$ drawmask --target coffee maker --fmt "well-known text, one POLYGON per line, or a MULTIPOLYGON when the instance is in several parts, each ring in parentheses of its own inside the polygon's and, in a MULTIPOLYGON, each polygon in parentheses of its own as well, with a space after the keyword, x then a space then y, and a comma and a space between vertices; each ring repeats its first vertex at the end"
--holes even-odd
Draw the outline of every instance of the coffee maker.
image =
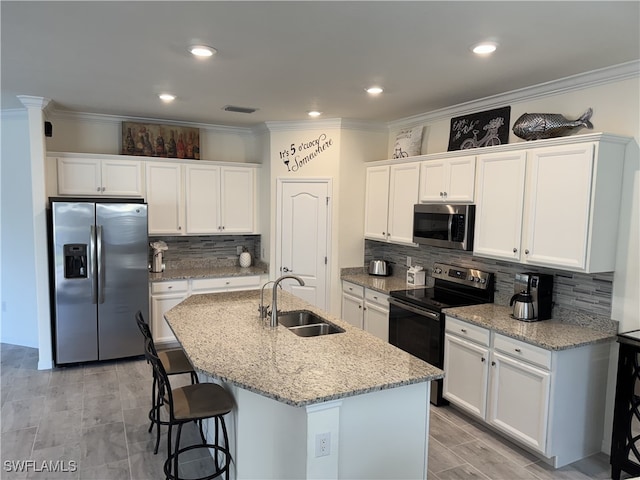
POLYGON ((514 307, 514 318, 525 321, 534 321, 551 319, 552 303, 553 275, 529 272, 515 274, 514 295, 511 300, 511 303, 514 307), (524 300, 532 305, 525 305, 533 308, 522 308, 521 300, 524 300), (520 312, 526 312, 525 316, 520 312))

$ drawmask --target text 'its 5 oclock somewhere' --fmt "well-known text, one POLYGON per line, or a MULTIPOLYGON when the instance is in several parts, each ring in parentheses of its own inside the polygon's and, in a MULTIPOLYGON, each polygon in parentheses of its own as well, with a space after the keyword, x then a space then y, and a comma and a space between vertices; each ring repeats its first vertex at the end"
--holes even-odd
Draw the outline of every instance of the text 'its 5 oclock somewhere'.
POLYGON ((323 133, 316 138, 295 143, 291 143, 289 148, 282 149, 279 153, 281 159, 287 167, 288 171, 292 172, 296 172, 301 168, 327 149, 333 145, 333 140, 323 133))

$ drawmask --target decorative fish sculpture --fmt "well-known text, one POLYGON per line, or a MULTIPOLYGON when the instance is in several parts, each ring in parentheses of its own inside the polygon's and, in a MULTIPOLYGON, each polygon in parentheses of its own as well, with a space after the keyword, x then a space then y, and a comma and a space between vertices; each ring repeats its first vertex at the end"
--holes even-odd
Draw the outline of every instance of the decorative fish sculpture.
POLYGON ((589 129, 593 129, 593 124, 589 121, 594 111, 590 107, 580 118, 574 121, 569 120, 560 114, 525 113, 516 120, 512 129, 515 135, 526 140, 533 140, 551 138, 562 136, 566 134, 572 129, 585 127, 589 129))

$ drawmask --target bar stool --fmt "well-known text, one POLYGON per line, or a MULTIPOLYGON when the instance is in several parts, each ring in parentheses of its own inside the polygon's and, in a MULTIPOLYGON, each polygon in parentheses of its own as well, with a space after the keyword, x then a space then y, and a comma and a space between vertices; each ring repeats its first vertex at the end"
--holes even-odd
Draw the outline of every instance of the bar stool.
MULTIPOLYGON (((189 374, 191 379, 191 383, 195 384, 199 383, 198 376, 183 349, 179 348, 168 349, 157 352, 148 323, 145 321, 141 311, 138 311, 135 315, 137 324, 144 338, 146 349, 146 341, 149 340, 154 353, 161 361, 167 375, 189 374)), ((150 426, 148 431, 151 432, 154 426, 157 426, 154 454, 157 454, 160 441, 160 425, 168 425, 168 422, 161 420, 160 411, 161 407, 157 390, 157 378, 154 369, 152 391, 152 407, 149 412, 150 426)))
POLYGON ((164 464, 164 472, 167 480, 180 480, 178 473, 180 454, 193 449, 204 448, 213 450, 215 470, 212 474, 192 480, 211 480, 225 473, 225 480, 229 480, 229 471, 232 459, 229 449, 229 441, 225 422, 223 416, 232 411, 234 404, 233 397, 220 385, 208 382, 189 385, 172 389, 166 372, 159 357, 155 354, 152 339, 146 339, 145 355, 152 365, 158 381, 159 399, 168 411, 168 442, 167 459, 164 464), (191 421, 195 422, 199 428, 202 444, 191 445, 186 447, 180 447, 181 434, 183 425, 191 421), (208 444, 202 429, 202 420, 214 418, 215 434, 214 444, 208 444), (171 447, 172 426, 177 425, 177 430, 174 451, 171 447), (220 444, 219 432, 221 429, 224 443, 220 444))

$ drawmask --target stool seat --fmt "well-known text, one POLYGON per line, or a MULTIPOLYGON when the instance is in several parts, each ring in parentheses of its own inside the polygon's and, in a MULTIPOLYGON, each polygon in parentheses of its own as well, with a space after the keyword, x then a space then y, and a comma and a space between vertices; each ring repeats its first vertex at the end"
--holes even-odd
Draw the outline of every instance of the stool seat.
MULTIPOLYGON (((234 402, 230 394, 222 387, 214 383, 200 383, 172 389, 174 417, 176 421, 187 421, 198 420, 223 415, 230 412, 233 408, 234 402)), ((164 406, 168 405, 166 398, 164 406)))
POLYGON ((194 369, 183 349, 179 348, 174 349, 160 350, 158 352, 158 356, 164 367, 168 375, 190 373, 194 371, 194 369))

